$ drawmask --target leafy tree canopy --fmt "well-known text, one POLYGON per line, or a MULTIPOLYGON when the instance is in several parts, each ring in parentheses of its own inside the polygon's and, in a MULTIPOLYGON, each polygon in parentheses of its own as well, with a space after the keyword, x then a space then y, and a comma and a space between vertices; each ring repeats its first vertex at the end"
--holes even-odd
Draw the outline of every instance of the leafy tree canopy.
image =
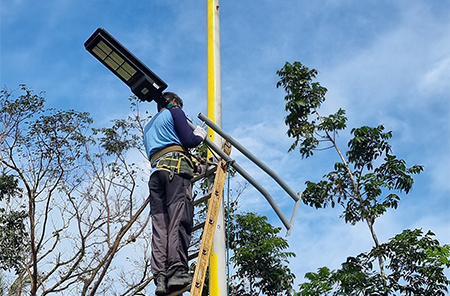
POLYGON ((392 137, 392 132, 386 132, 383 124, 376 127, 364 126, 352 129, 347 152, 343 153, 338 145, 337 138, 338 133, 346 128, 347 119, 344 110, 340 109, 334 114, 325 117, 319 113, 319 108, 325 101, 326 88, 314 81, 318 72, 305 66, 299 62, 287 63, 276 73, 281 77, 276 87, 283 87, 286 93, 285 97, 287 114, 285 122, 288 128, 287 134, 295 140, 288 151, 298 149, 303 158, 311 157, 315 151, 331 148, 335 149, 341 160, 334 165, 334 170, 324 175, 322 180, 318 182, 307 181, 302 197, 303 202, 311 207, 320 208, 342 206, 343 210, 342 216, 347 223, 355 224, 362 221, 367 223, 375 245, 371 252, 348 258, 340 270, 332 271, 326 267, 320 268, 317 273, 306 273, 309 282, 302 284, 298 295, 387 295, 398 292, 402 295, 443 295, 443 291, 447 291, 448 281, 442 269, 448 265, 449 256, 448 252, 449 246, 440 246, 437 240, 432 239, 433 234, 429 232, 424 236, 420 230, 407 230, 391 239, 388 243, 379 243, 374 226, 375 220, 381 216, 389 209, 397 209, 401 193, 408 194, 414 184, 413 176, 423 171, 423 165, 406 166, 406 161, 393 154, 389 141, 392 137), (374 269, 373 262, 378 261, 378 269, 374 269))
POLYGON ((267 217, 261 216, 254 213, 247 213, 243 214, 236 214, 232 230, 231 247, 233 254, 231 259, 236 269, 236 273, 232 278, 231 290, 233 295, 253 296, 260 295, 276 296, 277 295, 291 295, 293 281, 295 277, 288 266, 288 258, 295 257, 294 253, 285 251, 289 246, 286 240, 278 236, 282 228, 276 228, 267 222, 267 217))
POLYGON ((448 290, 449 281, 444 274, 444 268, 450 268, 449 254, 450 246, 446 245, 440 246, 439 241, 433 238, 434 234, 430 231, 425 234, 419 229, 406 230, 392 238, 387 243, 381 244, 379 248, 373 248, 369 253, 362 253, 355 257, 348 257, 340 269, 331 271, 326 267, 322 267, 316 273, 310 272, 304 276, 308 281, 300 285, 300 290, 295 296, 326 295, 408 295, 443 296, 448 290), (389 271, 386 287, 380 274, 374 267, 374 262, 380 255, 384 257, 389 271))

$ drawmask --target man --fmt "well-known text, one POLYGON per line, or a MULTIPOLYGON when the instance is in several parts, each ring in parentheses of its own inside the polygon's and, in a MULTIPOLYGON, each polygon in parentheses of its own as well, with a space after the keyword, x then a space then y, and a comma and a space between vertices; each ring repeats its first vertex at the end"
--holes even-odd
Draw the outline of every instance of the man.
POLYGON ((166 92, 162 95, 168 106, 158 106, 158 112, 145 127, 144 134, 144 141, 147 155, 152 164, 152 170, 149 183, 150 197, 150 210, 152 221, 152 248, 151 267, 156 286, 155 295, 162 296, 191 284, 192 278, 188 273, 188 253, 193 221, 192 189, 190 179, 198 170, 187 153, 187 149, 198 146, 206 137, 206 131, 198 126, 193 132, 187 122, 185 114, 181 109, 183 105, 182 101, 176 93, 166 92))

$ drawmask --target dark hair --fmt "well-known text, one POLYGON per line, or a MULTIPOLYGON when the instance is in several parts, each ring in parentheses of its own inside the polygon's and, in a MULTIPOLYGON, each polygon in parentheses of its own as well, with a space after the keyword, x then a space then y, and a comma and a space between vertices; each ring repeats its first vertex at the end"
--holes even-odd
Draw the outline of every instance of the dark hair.
POLYGON ((183 107, 183 102, 181 98, 176 94, 172 92, 164 92, 162 95, 166 103, 166 105, 164 106, 160 106, 162 105, 158 104, 158 111, 162 110, 161 109, 166 107, 168 103, 174 99, 175 99, 176 104, 181 108, 183 107))

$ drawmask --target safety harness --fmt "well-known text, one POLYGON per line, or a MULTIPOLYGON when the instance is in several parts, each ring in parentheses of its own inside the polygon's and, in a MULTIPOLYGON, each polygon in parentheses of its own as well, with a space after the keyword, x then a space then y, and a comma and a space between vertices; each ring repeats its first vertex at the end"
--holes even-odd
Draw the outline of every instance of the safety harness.
POLYGON ((154 154, 151 158, 151 163, 156 163, 155 167, 158 169, 164 170, 169 172, 169 179, 172 180, 174 175, 177 174, 189 179, 193 178, 196 165, 194 160, 190 154, 182 146, 176 145, 172 145, 161 150, 154 154))

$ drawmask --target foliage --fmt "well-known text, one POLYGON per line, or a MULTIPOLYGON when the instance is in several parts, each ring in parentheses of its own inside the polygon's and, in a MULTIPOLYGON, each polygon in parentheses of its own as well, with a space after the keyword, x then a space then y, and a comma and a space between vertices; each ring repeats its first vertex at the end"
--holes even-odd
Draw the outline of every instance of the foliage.
MULTIPOLYGON (((7 211, 6 207, 0 207, 0 268, 7 271, 14 269, 16 273, 18 273, 23 270, 23 256, 26 246, 26 241, 27 235, 25 227, 25 218, 27 217, 27 213, 23 210, 13 210, 7 211)), ((1 174, 0 177, 0 202, 3 201, 7 206, 12 198, 20 198, 22 190, 18 187, 18 179, 12 175, 1 174)))
POLYGON ((11 211, 7 214, 5 209, 0 208, 0 249, 2 250, 0 253, 0 269, 7 270, 14 269, 17 274, 23 270, 23 254, 26 248, 26 243, 27 233, 25 227, 24 219, 28 216, 25 211, 11 211))
POLYGON ((341 109, 335 114, 325 117, 311 118, 318 114, 317 109, 325 100, 326 88, 321 86, 318 82, 312 82, 318 73, 315 69, 310 69, 298 62, 294 62, 294 64, 286 63, 284 67, 276 73, 281 77, 276 87, 283 87, 286 92, 285 98, 286 102, 285 108, 288 113, 286 117, 285 122, 288 127, 287 136, 294 138, 294 142, 288 151, 293 151, 298 145, 302 157, 308 158, 313 155, 313 151, 318 149, 320 143, 328 140, 329 132, 337 134, 337 131, 345 129, 346 125, 345 111, 341 109), (322 136, 317 134, 317 132, 324 132, 328 135, 322 136))
POLYGON ((403 191, 408 194, 413 184, 413 179, 411 175, 419 173, 423 170, 423 166, 418 165, 408 168, 405 161, 391 154, 391 147, 387 141, 392 137, 392 132, 384 132, 383 125, 373 128, 366 126, 352 129, 353 138, 348 143, 349 150, 346 154, 348 158, 344 158, 336 143, 336 136, 338 132, 346 128, 345 110, 339 109, 336 113, 326 117, 320 115, 318 109, 325 100, 326 89, 317 82, 312 82, 318 72, 310 69, 298 62, 288 63, 276 73, 281 77, 277 85, 284 88, 287 93, 285 97, 288 114, 285 121, 288 127, 287 135, 294 138, 294 143, 291 147, 290 151, 298 147, 303 157, 309 157, 313 155, 313 151, 319 149, 319 143, 328 142, 338 152, 342 161, 335 164, 335 170, 324 176, 325 180, 318 183, 306 182, 307 187, 303 194, 303 203, 319 208, 341 204, 344 208, 344 219, 353 224, 364 219, 371 221, 385 212, 387 208, 397 208, 400 197, 393 193, 381 198, 384 189, 403 191), (374 170, 374 164, 381 156, 385 161, 374 170))
POLYGON ((440 294, 447 289, 445 285, 448 281, 442 271, 442 267, 448 264, 448 246, 440 247, 438 242, 430 240, 430 233, 419 239, 421 232, 406 230, 386 244, 381 244, 378 240, 374 227, 375 220, 389 209, 397 209, 400 199, 399 193, 409 194, 414 182, 413 175, 423 172, 423 166, 419 165, 408 167, 405 161, 392 154, 391 146, 388 141, 392 138, 392 132, 385 132, 385 126, 352 128, 347 153, 342 153, 337 142, 338 133, 346 128, 345 111, 341 109, 329 116, 322 116, 318 110, 325 100, 326 89, 314 80, 318 72, 310 69, 298 62, 292 64, 288 63, 276 73, 281 77, 276 87, 283 87, 286 93, 286 110, 288 114, 285 121, 288 128, 287 135, 295 140, 289 151, 298 148, 303 158, 311 157, 314 151, 331 148, 336 149, 341 161, 334 165, 334 170, 327 174, 318 182, 307 181, 305 190, 302 195, 303 202, 311 207, 320 208, 342 206, 343 210, 342 216, 347 223, 355 224, 362 221, 367 223, 375 245, 369 254, 362 253, 356 257, 349 257, 340 270, 332 271, 325 267, 319 269, 318 273, 307 273, 306 278, 311 282, 302 284, 300 295, 330 295, 331 291, 336 295, 383 295, 394 292, 399 292, 405 295, 440 294), (377 259, 379 268, 375 270, 372 263, 377 259), (327 147, 319 146, 327 142, 327 147), (402 285, 406 282, 408 287, 402 285))
POLYGON ((333 171, 324 176, 325 179, 317 183, 306 181, 307 187, 303 194, 303 200, 306 204, 319 208, 329 205, 333 207, 338 203, 344 207, 343 216, 346 222, 354 224, 360 221, 367 220, 373 222, 378 217, 385 213, 388 208, 396 209, 400 198, 397 194, 388 192, 392 190, 408 193, 413 185, 412 175, 419 173, 423 170, 423 166, 417 165, 408 168, 405 161, 390 154, 391 147, 386 140, 392 137, 391 132, 384 133, 384 127, 380 125, 374 129, 366 126, 352 130, 353 137, 349 142, 348 158, 345 163, 336 163, 333 171), (374 169, 374 163, 379 157, 384 157, 382 162, 378 161, 379 165, 374 169), (353 171, 347 165, 353 165, 353 171))
POLYGON ((5 199, 9 199, 12 197, 20 196, 20 195, 22 191, 18 186, 18 181, 16 177, 12 175, 8 175, 4 174, 0 176, 0 201, 4 200, 5 199))
MULTIPOLYGON (((10 219, 0 223, 10 229, 15 228, 17 233, 25 230, 27 247, 22 250, 22 257, 14 257, 19 267, 17 276, 9 292, 14 294, 41 295, 60 293, 75 295, 111 295, 118 293, 133 295, 144 289, 152 279, 149 275, 148 234, 138 236, 147 230, 148 215, 141 215, 148 206, 147 189, 138 191, 142 176, 149 176, 137 164, 130 161, 127 152, 134 150, 143 155, 142 134, 144 121, 148 120, 148 116, 141 118, 136 100, 132 100, 132 115, 125 120, 115 120, 110 128, 91 129, 93 122, 88 113, 71 110, 46 109, 43 93, 36 94, 29 88, 21 86, 20 95, 15 97, 16 91, 2 90, 0 104, 0 168, 3 173, 0 184, 2 198, 8 198, 10 203, 3 213, 17 219, 10 219), (143 248, 142 257, 122 265, 113 262, 129 248, 143 248), (22 201, 11 196, 23 194, 22 201), (19 225, 23 217, 27 223, 19 225), (135 275, 130 270, 140 270, 135 275)), ((10 235, 8 243, 13 242, 10 235)))
POLYGON ((400 292, 406 295, 422 295, 426 296, 437 295, 444 295, 444 291, 448 292, 449 281, 444 274, 444 268, 450 268, 450 245, 445 245, 441 246, 438 240, 433 239, 434 234, 430 230, 424 235, 421 229, 414 230, 405 230, 393 238, 387 243, 381 245, 380 248, 374 248, 368 256, 373 257, 381 255, 389 260, 387 267, 391 272, 388 276, 388 281, 390 284, 392 291, 400 292))
POLYGON ((406 230, 393 238, 387 243, 381 244, 379 248, 374 248, 368 253, 362 253, 356 257, 348 257, 341 269, 331 271, 325 267, 319 269, 317 273, 306 273, 305 278, 309 281, 300 285, 300 289, 296 296, 317 295, 382 295, 398 293, 405 295, 443 296, 448 290, 449 281, 444 274, 444 267, 450 268, 449 245, 440 246, 439 241, 432 238, 435 234, 429 232, 424 235, 420 229, 406 230), (374 268, 373 262, 381 255, 386 259, 388 272, 386 287, 380 274, 374 268))
POLYGON ((232 278, 231 289, 232 295, 245 295, 250 296, 263 294, 268 296, 283 295, 291 295, 293 281, 295 277, 287 265, 289 257, 295 257, 295 253, 283 251, 289 247, 286 240, 278 236, 281 229, 273 227, 270 223, 267 222, 267 217, 262 217, 252 213, 245 214, 236 214, 234 218, 235 223, 232 227, 232 236, 230 242, 231 248, 233 252, 231 259, 236 269, 236 273, 232 278))

